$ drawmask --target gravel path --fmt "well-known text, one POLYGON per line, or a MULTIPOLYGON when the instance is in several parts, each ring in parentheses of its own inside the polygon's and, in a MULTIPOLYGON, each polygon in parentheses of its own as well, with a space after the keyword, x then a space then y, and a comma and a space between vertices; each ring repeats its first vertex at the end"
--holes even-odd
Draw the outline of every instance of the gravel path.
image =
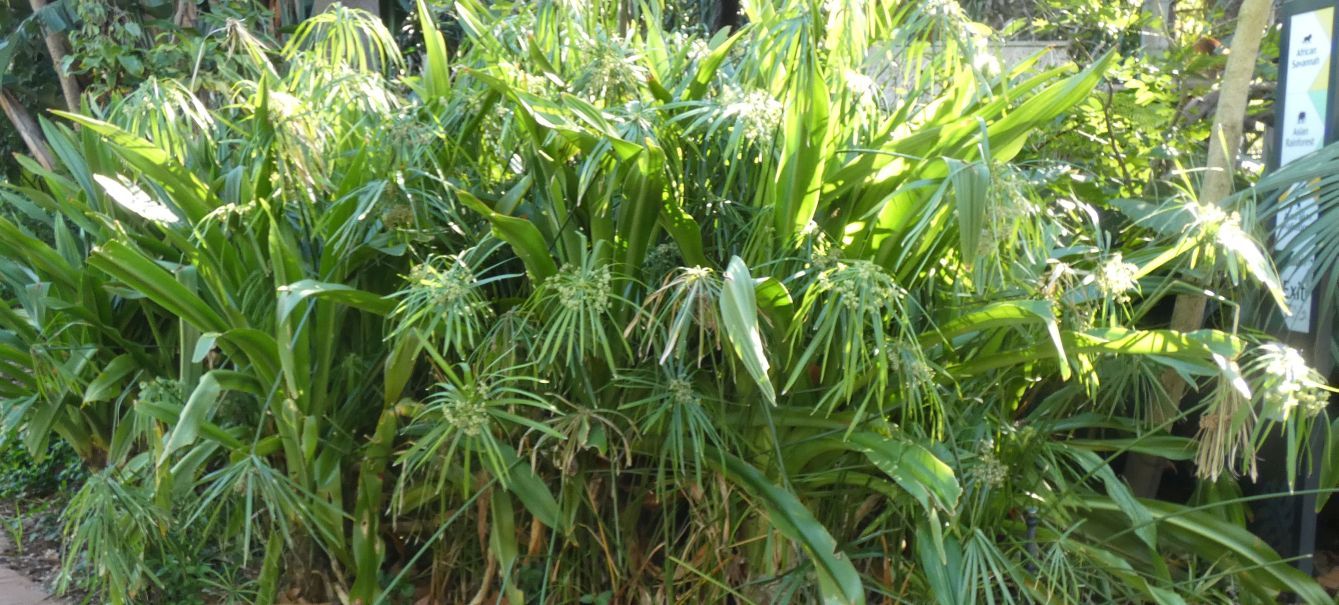
MULTIPOLYGON (((40 585, 26 578, 17 572, 11 569, 0 567, 0 605, 62 605, 63 601, 48 595, 40 585)), ((0 552, 7 552, 11 549, 7 537, 0 534, 0 552)))

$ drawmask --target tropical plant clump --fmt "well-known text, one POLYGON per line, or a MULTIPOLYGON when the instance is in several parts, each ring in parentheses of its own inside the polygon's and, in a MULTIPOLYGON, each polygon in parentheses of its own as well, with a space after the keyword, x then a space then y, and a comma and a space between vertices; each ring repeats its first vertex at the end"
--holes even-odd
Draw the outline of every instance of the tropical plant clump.
POLYGON ((65 515, 68 577, 113 603, 276 602, 281 596, 342 603, 677 603, 1274 602, 1283 592, 1326 603, 1325 592, 1213 508, 1136 499, 1110 466, 1127 451, 1191 460, 1217 485, 1247 471, 1267 434, 1300 435, 1323 416, 1324 380, 1279 345, 1230 330, 1168 331, 1150 311, 1191 273, 1232 277, 1216 287, 1225 301, 1248 287, 1278 291, 1278 277, 1250 233, 1253 198, 1281 190, 1284 177, 1225 202, 1237 217, 1232 242, 1193 217, 1189 199, 1116 204, 1056 197, 1048 175, 1025 171, 1032 136, 1092 97, 1113 61, 1109 55, 1081 68, 984 67, 982 30, 950 2, 743 0, 738 30, 668 30, 658 3, 548 1, 488 4, 462 0, 448 10, 462 37, 450 47, 424 3, 417 4, 422 56, 405 57, 380 20, 341 7, 307 20, 281 45, 232 21, 209 33, 232 82, 201 96, 196 78, 149 79, 111 104, 44 122, 59 165, 2 185, 0 197, 54 233, 46 242, 26 227, 0 219, 2 416, 40 453, 53 438, 65 441, 91 471, 65 515), (1157 375, 1170 368, 1214 396, 1171 411, 1158 397, 1157 375), (1206 427, 1196 440, 1170 430, 1178 419, 1206 427))

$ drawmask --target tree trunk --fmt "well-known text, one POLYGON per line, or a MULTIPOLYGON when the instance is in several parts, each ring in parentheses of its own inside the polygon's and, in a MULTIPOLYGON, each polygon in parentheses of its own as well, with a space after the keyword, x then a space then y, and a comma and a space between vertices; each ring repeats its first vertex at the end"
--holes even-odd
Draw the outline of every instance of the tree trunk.
POLYGON ((195 0, 178 0, 177 6, 173 18, 173 22, 178 28, 187 29, 195 28, 198 22, 199 15, 197 6, 195 0))
MULTIPOLYGON (((72 112, 78 112, 80 108, 80 87, 73 77, 66 73, 62 66, 65 58, 69 53, 66 37, 60 33, 46 30, 45 41, 48 50, 62 90, 67 109, 72 112)), ((46 7, 48 0, 30 0, 31 9, 36 13, 46 7)))
MULTIPOLYGON (((1202 179, 1198 198, 1201 203, 1219 204, 1232 193, 1233 177, 1240 146, 1252 79, 1262 36, 1271 19, 1272 0, 1242 0, 1228 60, 1220 82, 1218 101, 1209 146, 1205 172, 1202 179)), ((1164 459, 1133 453, 1126 463, 1125 476, 1136 496, 1150 498, 1156 496, 1165 464, 1164 459)), ((1179 295, 1176 300, 1169 328, 1180 331, 1192 331, 1202 327, 1207 300, 1204 295, 1179 295)), ((1172 408, 1178 409, 1188 386, 1174 371, 1165 370, 1160 377, 1160 383, 1167 394, 1172 408)))
POLYGON ((1142 9, 1142 13, 1148 21, 1141 29, 1141 45, 1144 53, 1149 56, 1163 56, 1170 47, 1170 40, 1169 33, 1172 20, 1172 5, 1171 0, 1144 0, 1142 9))
POLYGON ((341 4, 347 8, 360 9, 364 10, 376 16, 380 17, 380 4, 379 0, 316 0, 312 10, 313 15, 322 13, 329 9, 333 4, 341 4))
POLYGON ((0 108, 14 126, 31 153, 44 168, 52 170, 54 166, 54 159, 42 133, 37 123, 22 104, 7 90, 0 89, 0 108))

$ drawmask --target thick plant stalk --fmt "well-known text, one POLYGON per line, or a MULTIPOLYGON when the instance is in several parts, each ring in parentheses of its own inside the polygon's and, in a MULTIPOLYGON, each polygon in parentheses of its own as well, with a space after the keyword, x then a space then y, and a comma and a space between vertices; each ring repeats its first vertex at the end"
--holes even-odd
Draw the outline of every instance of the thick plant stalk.
MULTIPOLYGON (((1241 6, 1228 60, 1220 83, 1218 101, 1209 146, 1206 167, 1198 197, 1201 203, 1218 204, 1232 193, 1235 160, 1239 152, 1249 96, 1250 85, 1262 37, 1271 17, 1271 0, 1244 0, 1241 6)), ((1135 494, 1141 497, 1152 497, 1156 495, 1165 463, 1161 458, 1135 453, 1126 465, 1125 476, 1135 494)), ((1169 328, 1180 331, 1192 331, 1202 327, 1207 300, 1204 295, 1181 295, 1176 298, 1169 328)), ((1188 386, 1175 371, 1167 370, 1160 377, 1160 383, 1173 407, 1178 408, 1188 386)))
POLYGON ((53 156, 38 125, 23 105, 8 91, 0 89, 0 107, 13 125, 28 148, 30 152, 43 167, 49 170, 53 169, 54 163, 53 156))
MULTIPOLYGON (((62 66, 65 58, 69 53, 66 37, 60 33, 47 30, 45 36, 45 42, 60 84, 67 109, 72 112, 78 112, 80 108, 80 86, 73 77, 66 73, 62 66)), ((29 0, 32 9, 35 14, 47 6, 47 0, 29 0)))

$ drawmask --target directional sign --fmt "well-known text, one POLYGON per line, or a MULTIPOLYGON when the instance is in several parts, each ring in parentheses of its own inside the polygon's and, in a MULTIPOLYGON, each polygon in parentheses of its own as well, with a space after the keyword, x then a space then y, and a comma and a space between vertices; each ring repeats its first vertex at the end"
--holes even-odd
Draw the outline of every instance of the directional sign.
MULTIPOLYGON (((1276 168, 1292 163, 1334 141, 1339 134, 1339 106, 1335 93, 1339 52, 1339 42, 1336 38, 1339 0, 1288 0, 1281 8, 1283 29, 1280 41, 1279 81, 1276 93, 1272 164, 1276 168)), ((1315 246, 1305 231, 1319 219, 1314 183, 1299 183, 1288 195, 1293 199, 1276 218, 1274 236, 1276 249, 1290 248, 1289 261, 1279 267, 1291 316, 1284 318, 1289 335, 1279 335, 1286 341, 1303 349, 1311 363, 1323 368, 1328 367, 1331 334, 1317 328, 1316 298, 1313 294, 1315 275, 1315 246)), ((1304 492, 1289 500, 1298 522, 1285 544, 1273 544, 1286 556, 1297 557, 1297 568, 1309 575, 1313 573, 1317 526, 1316 491, 1319 486, 1319 473, 1311 472, 1300 477, 1304 492)), ((1324 452, 1324 440, 1312 434, 1312 459, 1320 459, 1324 452)), ((1287 477, 1290 482, 1299 478, 1287 477)))
MULTIPOLYGON (((1336 17, 1334 2, 1303 2, 1293 2, 1285 9, 1283 42, 1280 59, 1280 97, 1277 102, 1275 167, 1281 167, 1319 149, 1331 141, 1337 132, 1332 126, 1332 80, 1336 17)), ((1298 239, 1305 227, 1315 222, 1317 215, 1317 200, 1313 197, 1304 197, 1289 205, 1277 218, 1275 228, 1275 249, 1289 248, 1295 251, 1290 262, 1279 269, 1291 314, 1285 321, 1289 331, 1304 333, 1311 331, 1312 321, 1314 270, 1312 242, 1298 239)), ((1304 189, 1293 194, 1305 196, 1304 189)))

